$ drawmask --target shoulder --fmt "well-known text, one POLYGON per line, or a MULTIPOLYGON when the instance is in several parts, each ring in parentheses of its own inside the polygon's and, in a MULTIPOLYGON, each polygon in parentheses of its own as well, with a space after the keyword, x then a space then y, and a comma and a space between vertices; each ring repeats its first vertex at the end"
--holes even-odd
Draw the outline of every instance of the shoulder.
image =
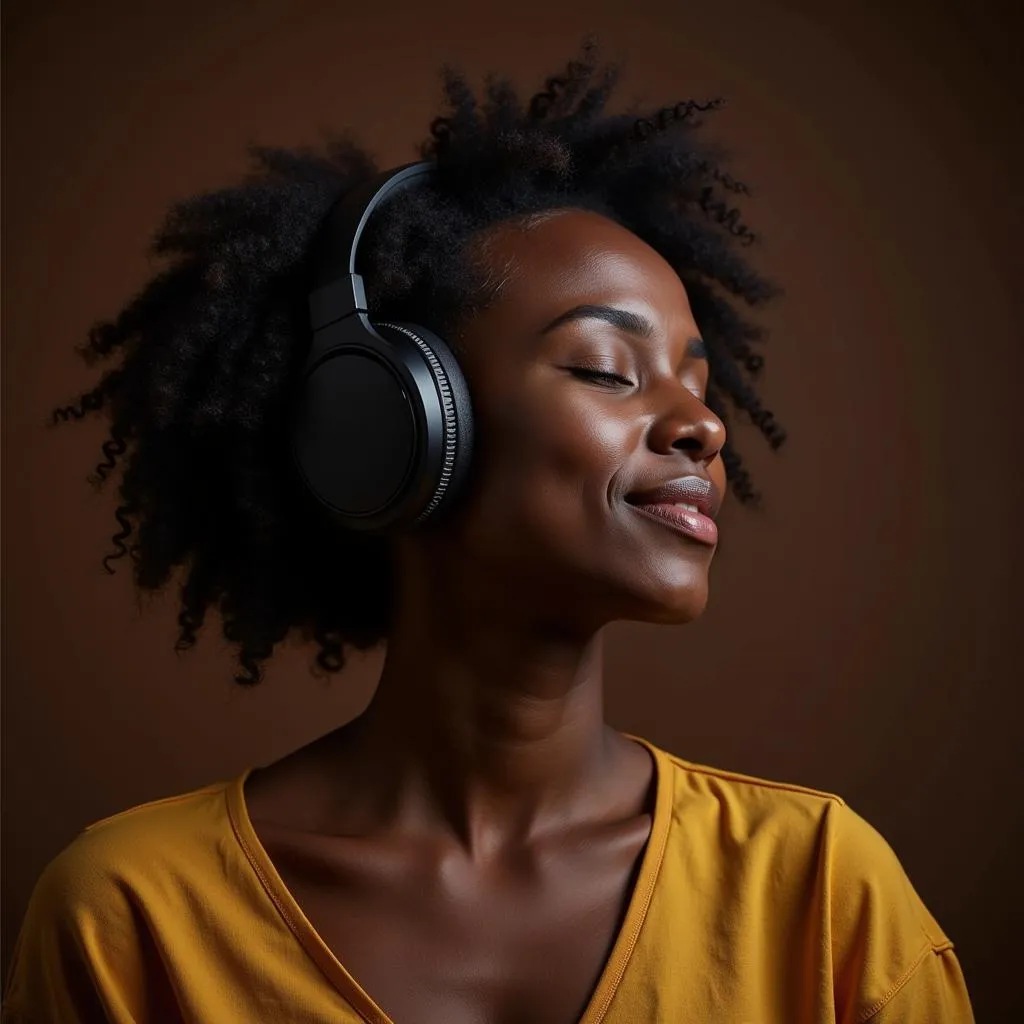
POLYGON ((676 798, 686 799, 688 795, 714 795, 741 800, 753 807, 761 806, 778 810, 803 809, 817 817, 832 806, 845 807, 845 800, 834 793, 791 782, 779 781, 689 761, 664 749, 661 753, 676 772, 676 798))
POLYGON ((5 1011, 12 1019, 105 1020, 111 1007, 141 1006, 153 971, 161 970, 157 949, 195 927, 189 923, 209 905, 208 895, 222 892, 230 831, 225 804, 227 783, 215 783, 195 790, 137 805, 86 825, 43 869, 34 886, 13 949, 3 994, 5 1011), (160 942, 152 937, 165 932, 160 942))
POLYGON ((224 805, 226 782, 217 782, 201 788, 135 805, 86 825, 63 849, 46 864, 33 889, 25 923, 37 918, 68 922, 90 918, 110 919, 134 902, 133 895, 157 891, 173 875, 202 873, 215 855, 218 839, 228 825, 224 805))
POLYGON ((781 842, 814 846, 835 820, 851 813, 842 797, 834 793, 795 783, 770 779, 690 761, 658 747, 663 762, 671 772, 672 803, 677 817, 685 817, 691 821, 716 820, 716 831, 723 831, 734 842, 754 843, 781 842))
MULTIPOLYGON (((711 859, 719 868, 713 875, 727 876, 743 903, 761 906, 760 895, 768 887, 774 894, 775 911, 799 920, 802 932, 827 952, 836 1005, 857 1005, 865 1020, 910 985, 950 985, 947 996, 964 1001, 954 981, 943 980, 955 964, 952 943, 915 889, 896 852, 880 831, 835 793, 701 765, 662 750, 671 771, 674 820, 685 825, 677 831, 681 857, 711 859)), ((917 988, 912 998, 925 998, 917 988)))
POLYGON ((900 859, 886 838, 838 794, 790 782, 783 782, 694 763, 666 751, 664 756, 675 772, 674 801, 677 812, 702 808, 728 817, 730 832, 751 839, 763 832, 797 848, 804 848, 821 871, 831 907, 833 927, 853 928, 867 907, 876 914, 900 915, 907 923, 910 938, 937 948, 951 944, 912 886, 900 859))
POLYGON ((839 1019, 875 1024, 929 1024, 933 1021, 972 1022, 970 1003, 952 943, 916 891, 894 849, 880 831, 836 793, 695 763, 655 746, 656 757, 669 782, 663 804, 671 812, 662 876, 667 907, 686 899, 689 920, 700 916, 704 931, 737 938, 734 959, 761 963, 768 975, 779 959, 796 952, 818 980, 820 1003, 839 1019), (694 905, 694 892, 702 894, 700 904, 694 905))
POLYGON ((152 1019, 146 1015, 163 983, 154 980, 164 971, 164 952, 189 933, 200 934, 209 923, 210 898, 224 897, 232 833, 226 808, 226 782, 217 782, 189 792, 140 804, 90 823, 44 867, 32 891, 12 952, 3 994, 5 1020, 105 1020, 116 1006, 120 1020, 131 1006, 133 1020, 152 1019))
POLYGON ((116 812, 85 825, 77 839, 98 844, 115 840, 123 836, 135 837, 137 833, 152 833, 154 829, 160 836, 167 829, 177 832, 185 822, 191 827, 205 820, 208 825, 222 820, 225 792, 234 780, 223 780, 209 783, 198 788, 150 800, 116 812))

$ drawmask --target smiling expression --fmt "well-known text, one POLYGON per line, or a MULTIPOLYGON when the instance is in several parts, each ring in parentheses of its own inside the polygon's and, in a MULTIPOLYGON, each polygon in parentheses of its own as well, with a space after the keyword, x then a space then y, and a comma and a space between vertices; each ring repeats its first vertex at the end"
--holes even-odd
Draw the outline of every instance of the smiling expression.
POLYGON ((656 250, 613 220, 591 211, 570 209, 524 224, 502 224, 486 236, 478 252, 502 283, 497 299, 466 322, 458 336, 459 358, 473 397, 477 444, 466 496, 456 521, 460 554, 543 615, 567 615, 586 629, 620 618, 664 622, 686 622, 703 611, 714 547, 637 510, 626 497, 692 474, 709 480, 719 495, 725 494, 724 424, 704 403, 709 371, 704 345, 680 277, 656 250))

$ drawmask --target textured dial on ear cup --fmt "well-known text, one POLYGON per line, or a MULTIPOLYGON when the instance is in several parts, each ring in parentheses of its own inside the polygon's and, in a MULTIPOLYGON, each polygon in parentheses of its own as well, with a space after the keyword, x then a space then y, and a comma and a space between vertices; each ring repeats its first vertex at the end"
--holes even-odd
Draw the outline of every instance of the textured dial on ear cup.
POLYGON ((378 328, 389 328, 406 336, 420 350, 436 381, 440 398, 444 433, 442 444, 441 465, 436 484, 427 505, 417 517, 417 522, 425 519, 440 505, 451 482, 454 469, 458 436, 457 415, 448 376, 431 347, 412 329, 404 325, 386 322, 374 325, 378 328))
POLYGON ((418 324, 408 323, 374 322, 374 328, 384 337, 389 337, 397 343, 412 344, 430 371, 436 385, 441 415, 441 434, 428 429, 426 466, 427 480, 433 485, 426 503, 415 515, 415 522, 419 523, 435 515, 448 506, 459 491, 471 461, 474 444, 473 414, 468 386, 455 356, 439 336, 418 324))

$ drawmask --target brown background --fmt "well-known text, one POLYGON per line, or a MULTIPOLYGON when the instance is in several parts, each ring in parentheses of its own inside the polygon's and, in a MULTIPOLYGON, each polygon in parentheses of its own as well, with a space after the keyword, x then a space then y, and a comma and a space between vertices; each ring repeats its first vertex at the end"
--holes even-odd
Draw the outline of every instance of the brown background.
POLYGON ((573 54, 586 29, 598 30, 607 55, 630 60, 618 103, 642 96, 652 105, 722 93, 730 104, 708 127, 737 154, 732 169, 756 189, 743 208, 766 242, 755 254, 788 292, 765 316, 772 333, 764 392, 792 437, 777 456, 747 427, 737 434, 769 502, 763 518, 728 504, 707 614, 686 629, 620 623, 609 629, 608 720, 693 760, 836 791, 887 836, 925 900, 956 943, 980 1021, 1008 1020, 1020 985, 1009 973, 1019 959, 1021 798, 1020 633, 1022 555, 1020 162, 1017 60, 1022 23, 1009 4, 841 4, 748 0, 717 4, 521 0, 499 13, 458 0, 365 4, 335 2, 4 3, 3 562, 3 970, 31 888, 42 867, 87 822, 145 800, 186 790, 274 759, 353 716, 369 701, 381 656, 367 657, 327 686, 307 673, 314 650, 291 644, 271 663, 264 686, 248 693, 230 683, 233 656, 213 618, 191 655, 173 654, 175 590, 138 606, 124 561, 112 578, 98 564, 115 529, 113 488, 97 495, 85 484, 107 430, 101 419, 46 431, 47 412, 98 379, 71 352, 93 320, 113 313, 154 271, 144 248, 169 201, 231 180, 245 168, 245 142, 315 142, 321 127, 352 125, 383 163, 409 160, 440 105, 436 68, 450 58, 479 78, 489 67, 511 72, 528 93, 573 54))

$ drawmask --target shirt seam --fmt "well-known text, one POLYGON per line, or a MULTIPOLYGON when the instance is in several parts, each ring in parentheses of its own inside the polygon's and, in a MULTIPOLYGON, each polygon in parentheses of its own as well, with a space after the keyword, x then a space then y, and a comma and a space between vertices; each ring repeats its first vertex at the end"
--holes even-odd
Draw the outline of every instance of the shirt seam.
MULTIPOLYGON (((602 1023, 618 991, 634 951, 638 943, 652 902, 667 848, 671 823, 670 811, 675 802, 675 777, 673 772, 667 779, 660 779, 661 766, 656 764, 656 769, 659 773, 658 786, 664 785, 668 792, 666 814, 668 821, 660 838, 660 846, 650 879, 643 894, 642 908, 635 928, 617 968, 615 978, 594 1018, 594 1024, 602 1023)), ((653 754, 657 761, 657 752, 653 754)))
MULTIPOLYGON (((313 961, 335 990, 340 990, 337 982, 321 962, 321 957, 312 955, 303 936, 299 923, 293 919, 289 907, 282 902, 274 890, 274 886, 266 876, 255 853, 250 847, 236 822, 232 813, 227 791, 225 788, 226 811, 235 838, 266 893, 307 957, 313 961)), ((391 1024, 387 1017, 381 1018, 374 1009, 369 1017, 365 1009, 343 992, 339 992, 350 1007, 368 1024, 391 1024)), ((348 979, 344 979, 347 987, 348 979)))
POLYGON ((928 942, 903 973, 893 984, 889 990, 873 1004, 867 1007, 863 1013, 856 1019, 856 1024, 866 1024, 886 1007, 910 980, 924 962, 929 954, 939 954, 953 948, 952 942, 945 943, 939 948, 928 942))
POLYGON ((773 781, 726 770, 691 763, 675 755, 668 754, 669 758, 682 769, 693 773, 756 786, 820 797, 834 802, 842 806, 846 806, 846 802, 840 795, 793 783, 773 781))
POLYGON ((214 782, 195 790, 156 798, 113 813, 95 820, 82 828, 83 833, 99 826, 141 811, 187 800, 195 799, 202 796, 215 795, 225 786, 226 782, 214 782))

